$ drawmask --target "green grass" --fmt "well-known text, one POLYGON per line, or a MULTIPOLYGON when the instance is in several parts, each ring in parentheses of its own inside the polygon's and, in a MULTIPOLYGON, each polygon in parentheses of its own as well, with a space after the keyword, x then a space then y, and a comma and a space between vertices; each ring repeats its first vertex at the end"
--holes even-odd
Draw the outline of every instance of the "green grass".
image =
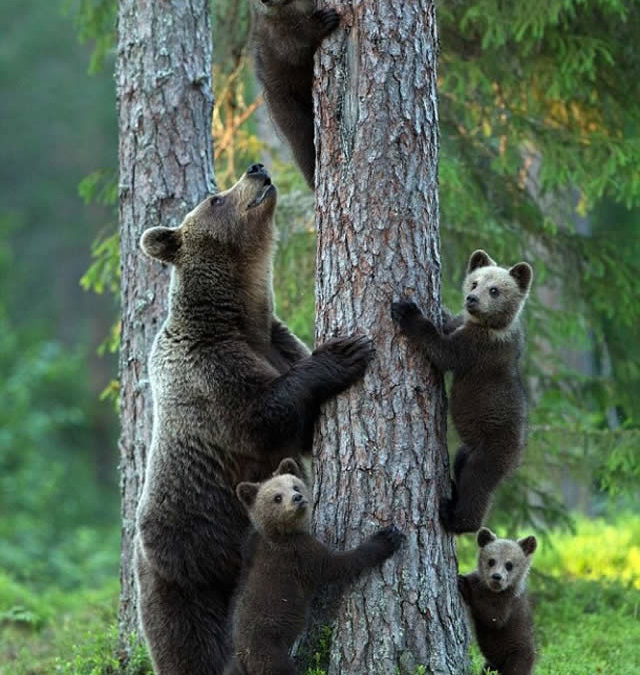
MULTIPOLYGON (((122 672, 119 665, 117 649, 117 614, 118 582, 114 580, 95 590, 81 590, 70 593, 53 588, 37 595, 0 572, 0 675, 112 675, 122 672)), ((144 649, 135 649, 130 663, 126 670, 126 675, 148 675, 151 671, 144 649)))
MULTIPOLYGON (((579 520, 576 534, 552 533, 549 542, 543 541, 536 555, 529 586, 535 608, 536 630, 539 648, 537 675, 634 675, 640 672, 640 517, 627 516, 612 522, 579 520)), ((120 672, 117 651, 117 584, 115 580, 97 589, 69 592, 53 589, 37 593, 0 572, 0 675, 113 675, 120 672)), ((124 675, 149 675, 151 671, 144 650, 137 649, 124 675)), ((470 538, 461 543, 462 572, 473 567, 473 546, 470 538)), ((482 663, 481 655, 472 647, 474 672, 478 672, 482 663)), ((323 675, 321 668, 315 668, 306 675, 323 675)))

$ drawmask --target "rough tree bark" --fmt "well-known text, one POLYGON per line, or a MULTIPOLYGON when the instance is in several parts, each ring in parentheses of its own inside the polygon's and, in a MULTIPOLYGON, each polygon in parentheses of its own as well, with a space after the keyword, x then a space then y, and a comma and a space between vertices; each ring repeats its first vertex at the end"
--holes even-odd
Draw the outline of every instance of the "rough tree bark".
POLYGON ((122 548, 121 553, 120 640, 125 660, 131 632, 137 632, 137 613, 132 566, 132 543, 136 507, 141 489, 152 426, 150 393, 147 376, 147 359, 152 341, 166 313, 168 270, 142 256, 139 250, 139 238, 146 228, 158 225, 177 226, 185 214, 215 187, 213 171, 210 127, 212 114, 211 71, 212 43, 208 0, 119 0, 117 87, 120 132, 119 151, 120 173, 119 182, 121 249, 121 349, 120 353, 122 548))
POLYGON ((456 584, 456 559, 453 539, 442 531, 438 517, 439 501, 449 490, 445 403, 442 378, 400 336, 390 320, 390 303, 408 293, 439 323, 440 275, 437 167, 439 142, 436 84, 437 32, 433 0, 344 0, 337 5, 347 29, 324 43, 316 68, 316 140, 317 150, 316 221, 318 232, 316 303, 318 341, 359 328, 374 338, 378 354, 363 383, 325 408, 316 436, 314 452, 315 529, 321 540, 343 547, 356 545, 365 535, 393 521, 407 534, 404 548, 380 571, 365 575, 340 601, 333 634, 329 673, 346 675, 412 673, 421 664, 427 673, 465 673, 468 631, 456 584))

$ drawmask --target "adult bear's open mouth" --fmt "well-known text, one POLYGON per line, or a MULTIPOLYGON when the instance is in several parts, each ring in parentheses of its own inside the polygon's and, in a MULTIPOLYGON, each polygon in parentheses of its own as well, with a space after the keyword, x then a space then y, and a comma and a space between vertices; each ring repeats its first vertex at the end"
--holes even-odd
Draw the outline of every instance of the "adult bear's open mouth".
POLYGON ((263 203, 268 197, 272 195, 276 192, 276 188, 272 183, 270 178, 267 177, 263 186, 256 196, 249 204, 247 208, 251 209, 256 207, 263 203))

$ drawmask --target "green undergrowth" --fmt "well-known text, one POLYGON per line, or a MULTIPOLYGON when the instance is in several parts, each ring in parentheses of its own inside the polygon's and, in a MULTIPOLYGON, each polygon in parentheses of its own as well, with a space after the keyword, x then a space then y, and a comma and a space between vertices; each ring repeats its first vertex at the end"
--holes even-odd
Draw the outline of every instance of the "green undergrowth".
POLYGON ((85 589, 72 592, 54 589, 36 593, 0 572, 0 675, 148 675, 152 673, 145 650, 137 646, 132 649, 132 656, 126 669, 121 669, 118 658, 117 619, 118 581, 113 580, 96 589, 85 589))
MULTIPOLYGON (((541 540, 528 586, 534 604, 539 657, 536 673, 540 675, 582 675, 586 674, 629 675, 640 672, 640 596, 638 566, 640 555, 640 516, 625 516, 613 522, 578 520, 575 533, 552 533, 548 540, 541 540)), ((151 670, 144 649, 136 647, 125 671, 120 668, 117 649, 117 581, 113 580, 98 588, 69 591, 52 588, 37 592, 0 571, 0 675, 151 675, 151 670)), ((473 568, 473 538, 461 541, 461 571, 473 568)), ((304 675, 323 675, 324 654, 319 654, 316 665, 304 675)), ((472 649, 473 672, 478 673, 483 660, 474 645, 472 649)))

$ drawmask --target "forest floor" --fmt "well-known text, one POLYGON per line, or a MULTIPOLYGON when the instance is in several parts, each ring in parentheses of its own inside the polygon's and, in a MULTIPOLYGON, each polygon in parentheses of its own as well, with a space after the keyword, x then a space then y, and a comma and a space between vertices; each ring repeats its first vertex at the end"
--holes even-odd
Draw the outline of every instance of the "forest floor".
MULTIPOLYGON (((539 657, 536 671, 538 675, 636 675, 640 670, 640 516, 625 516, 612 523, 579 519, 575 533, 559 532, 540 542, 529 584, 534 604, 539 657)), ((151 671, 144 649, 138 647, 125 673, 119 667, 116 650, 118 584, 114 579, 97 588, 70 592, 51 588, 36 592, 0 572, 0 675, 149 675, 151 671)), ((473 539, 468 537, 461 545, 461 572, 473 569, 473 539)), ((482 660, 473 646, 474 672, 479 672, 482 660)))

